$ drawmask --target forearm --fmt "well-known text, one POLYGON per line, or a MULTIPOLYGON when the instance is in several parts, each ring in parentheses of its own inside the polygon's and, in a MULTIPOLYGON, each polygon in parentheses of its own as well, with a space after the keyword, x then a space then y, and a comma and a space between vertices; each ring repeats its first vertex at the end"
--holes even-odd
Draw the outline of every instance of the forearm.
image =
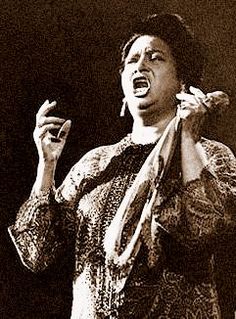
POLYGON ((183 227, 183 237, 187 242, 186 235, 189 239, 189 242, 201 244, 211 243, 213 239, 219 238, 225 234, 235 229, 235 217, 233 217, 233 209, 235 201, 234 181, 235 163, 235 158, 227 153, 229 151, 222 149, 218 149, 217 144, 210 142, 203 144, 199 142, 195 144, 189 142, 186 137, 184 145, 182 143, 182 153, 185 154, 182 159, 183 171, 183 178, 186 186, 183 189, 181 196, 181 210, 184 217, 187 228, 183 227))
POLYGON ((54 181, 56 166, 56 162, 54 161, 46 162, 48 161, 40 160, 38 166, 37 170, 37 174, 35 182, 33 187, 33 191, 34 195, 38 195, 42 192, 46 192, 53 188, 54 186, 54 181))
POLYGON ((181 156, 182 176, 184 185, 185 185, 189 182, 200 178, 202 170, 207 164, 207 158, 204 150, 202 146, 199 141, 196 143, 193 139, 188 133, 183 130, 182 132, 181 141, 181 156))
POLYGON ((168 233, 173 238, 182 245, 188 249, 201 249, 213 245, 223 236, 227 233, 232 231, 235 224, 231 215, 233 213, 229 209, 228 199, 223 196, 219 189, 218 181, 207 169, 203 169, 200 178, 192 181, 182 188, 180 187, 175 196, 170 196, 169 200, 159 209, 155 212, 156 220, 160 225, 157 225, 159 230, 163 230, 168 233))

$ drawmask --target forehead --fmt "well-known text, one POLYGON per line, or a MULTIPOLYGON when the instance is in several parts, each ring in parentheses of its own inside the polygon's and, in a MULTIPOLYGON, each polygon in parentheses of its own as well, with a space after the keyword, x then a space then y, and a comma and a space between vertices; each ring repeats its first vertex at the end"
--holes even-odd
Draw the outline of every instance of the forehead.
POLYGON ((167 43, 158 37, 147 35, 143 35, 145 36, 141 36, 135 40, 130 49, 128 55, 130 55, 140 53, 144 51, 151 50, 155 50, 162 51, 164 54, 171 55, 171 50, 167 43))

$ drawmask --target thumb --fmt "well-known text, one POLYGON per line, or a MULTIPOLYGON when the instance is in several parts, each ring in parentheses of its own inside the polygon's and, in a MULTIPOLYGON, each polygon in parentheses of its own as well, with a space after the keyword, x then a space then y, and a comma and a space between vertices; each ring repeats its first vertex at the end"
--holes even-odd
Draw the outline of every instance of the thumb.
POLYGON ((57 138, 59 138, 66 139, 69 133, 71 126, 72 123, 71 120, 68 120, 64 122, 61 128, 58 133, 57 138))

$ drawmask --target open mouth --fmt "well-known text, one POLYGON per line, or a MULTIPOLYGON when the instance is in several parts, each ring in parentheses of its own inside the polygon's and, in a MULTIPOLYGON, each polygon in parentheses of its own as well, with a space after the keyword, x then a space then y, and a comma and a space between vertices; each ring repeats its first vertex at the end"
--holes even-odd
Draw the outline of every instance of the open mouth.
POLYGON ((150 83, 148 79, 144 76, 140 76, 133 79, 133 91, 135 96, 138 97, 143 97, 147 95, 150 89, 150 83))

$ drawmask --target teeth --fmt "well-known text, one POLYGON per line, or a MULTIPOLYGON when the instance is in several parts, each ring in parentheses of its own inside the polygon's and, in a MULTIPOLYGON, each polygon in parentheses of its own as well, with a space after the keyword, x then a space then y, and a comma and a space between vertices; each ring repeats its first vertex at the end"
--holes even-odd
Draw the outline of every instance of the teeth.
POLYGON ((146 87, 148 87, 148 84, 146 80, 135 80, 134 83, 134 88, 136 89, 146 87))
POLYGON ((134 95, 137 96, 142 97, 140 96, 145 96, 148 92, 150 88, 150 84, 147 78, 145 77, 140 77, 133 80, 134 95))
POLYGON ((139 88, 134 90, 134 95, 138 97, 141 97, 147 95, 148 91, 149 93, 149 88, 145 87, 147 88, 139 88))

